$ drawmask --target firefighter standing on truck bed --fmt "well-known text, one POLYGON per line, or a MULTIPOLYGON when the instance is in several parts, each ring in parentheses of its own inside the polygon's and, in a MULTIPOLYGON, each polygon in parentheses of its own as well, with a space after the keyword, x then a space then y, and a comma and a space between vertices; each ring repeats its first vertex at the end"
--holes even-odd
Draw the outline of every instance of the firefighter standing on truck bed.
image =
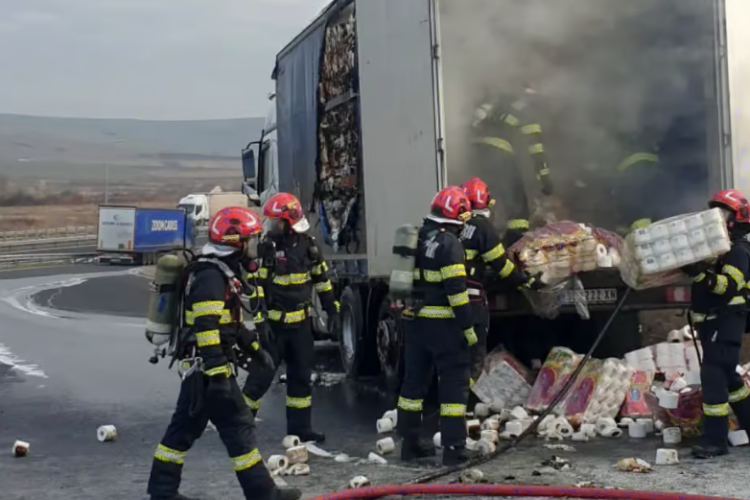
POLYGON ((486 294, 484 288, 486 280, 486 266, 491 266, 497 277, 514 287, 536 290, 542 288, 542 283, 516 267, 506 254, 505 249, 496 230, 490 221, 491 209, 495 203, 486 183, 478 178, 472 178, 461 186, 471 204, 472 216, 465 224, 459 237, 464 247, 467 272, 467 285, 474 323, 474 329, 479 340, 471 349, 471 386, 481 374, 487 351, 487 339, 489 324, 489 314, 486 294))
POLYGON ((552 194, 552 184, 543 142, 541 125, 532 118, 538 113, 534 110, 536 91, 527 85, 522 97, 515 99, 501 99, 495 103, 485 102, 475 109, 472 125, 472 142, 474 146, 471 164, 479 166, 484 178, 489 179, 494 191, 500 193, 508 217, 507 230, 504 243, 507 248, 517 241, 529 228, 530 207, 520 166, 524 159, 519 156, 521 151, 528 152, 534 165, 536 179, 541 185, 541 192, 546 195, 552 194), (524 137, 526 141, 520 140, 519 135, 524 137))
POLYGON ((403 439, 401 459, 411 460, 435 455, 434 447, 419 440, 424 398, 432 379, 433 366, 437 368, 440 399, 440 425, 443 450, 443 465, 454 465, 467 460, 465 418, 470 366, 469 347, 477 342, 466 283, 466 273, 463 248, 457 236, 471 213, 471 204, 460 187, 450 186, 438 192, 432 202, 430 212, 419 231, 414 273, 413 304, 403 312, 403 320, 407 324, 404 339, 405 374, 398 405, 398 433, 403 439))
POLYGON ((217 213, 209 223, 209 243, 204 247, 201 258, 187 266, 178 287, 184 290, 184 326, 175 345, 175 355, 183 381, 172 420, 154 455, 148 490, 152 500, 189 500, 178 493, 185 456, 194 443, 203 433, 209 420, 215 425, 229 454, 246 500, 297 500, 302 494, 296 489, 278 490, 263 462, 256 444, 253 415, 247 407, 235 378, 234 353, 237 348, 251 352, 258 363, 271 363, 270 357, 264 352, 259 335, 243 326, 239 296, 241 284, 234 276, 241 276, 243 264, 250 260, 251 241, 261 233, 262 227, 258 217, 249 209, 241 207, 228 207, 217 213))
MULTIPOLYGON (((260 244, 259 251, 262 262, 260 269, 248 278, 257 280, 258 295, 263 295, 267 308, 267 318, 271 326, 272 336, 270 353, 276 366, 285 361, 287 369, 287 396, 286 400, 287 434, 298 436, 303 441, 323 442, 326 435, 313 431, 311 422, 312 400, 312 387, 311 376, 314 363, 314 342, 310 314, 313 287, 319 295, 322 305, 328 316, 329 331, 337 331, 339 306, 334 296, 331 282, 328 277, 328 269, 314 238, 305 234, 310 225, 296 196, 286 193, 277 193, 264 204, 263 213, 267 224, 265 240, 260 244)), ((248 370, 249 375, 243 390, 247 403, 255 414, 259 410, 262 397, 271 385, 276 372, 252 362, 248 370)))
POLYGON ((750 205, 742 193, 732 188, 715 194, 709 203, 709 207, 720 207, 726 220, 732 242, 731 250, 713 263, 699 263, 686 266, 682 269, 693 279, 691 309, 691 316, 698 331, 703 353, 701 372, 704 420, 703 429, 703 444, 693 448, 692 453, 696 458, 709 458, 727 454, 728 418, 730 406, 734 411, 743 429, 750 429, 750 390, 736 371, 739 362, 742 337, 746 331, 748 312, 747 308, 748 284, 750 277, 750 243, 746 240, 750 229, 750 205))

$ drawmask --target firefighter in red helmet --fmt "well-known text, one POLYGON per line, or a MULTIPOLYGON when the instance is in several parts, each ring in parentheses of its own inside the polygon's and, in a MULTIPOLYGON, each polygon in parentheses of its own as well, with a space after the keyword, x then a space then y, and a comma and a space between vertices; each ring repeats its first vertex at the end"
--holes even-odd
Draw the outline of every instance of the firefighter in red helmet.
POLYGON ((750 390, 735 370, 739 362, 742 337, 747 330, 747 285, 750 278, 750 244, 747 239, 750 229, 750 204, 742 193, 733 189, 717 192, 708 203, 710 207, 720 208, 726 222, 732 242, 729 252, 711 262, 704 262, 686 266, 682 269, 693 279, 691 313, 692 320, 698 331, 703 353, 701 370, 704 422, 702 444, 693 448, 692 453, 697 458, 709 458, 729 453, 727 445, 729 409, 733 409, 742 427, 746 429, 750 428, 750 390))

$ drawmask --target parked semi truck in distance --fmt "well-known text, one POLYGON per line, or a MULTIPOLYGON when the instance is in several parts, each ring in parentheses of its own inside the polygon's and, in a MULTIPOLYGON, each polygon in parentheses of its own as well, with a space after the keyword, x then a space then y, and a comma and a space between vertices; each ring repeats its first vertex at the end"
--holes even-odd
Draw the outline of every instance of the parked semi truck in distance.
MULTIPOLYGON (((398 306, 387 299, 394 230, 404 223, 420 224, 437 189, 479 175, 491 184, 503 181, 500 173, 466 162, 467 125, 488 84, 506 86, 549 77, 548 96, 558 98, 546 116, 545 141, 558 195, 568 207, 567 218, 614 230, 612 203, 602 204, 584 186, 597 186, 604 162, 617 166, 616 154, 592 168, 593 158, 602 153, 599 132, 609 139, 643 135, 635 123, 624 131, 622 126, 637 102, 645 116, 657 109, 665 87, 638 80, 648 72, 665 69, 640 57, 653 45, 668 54, 689 54, 681 67, 669 69, 667 76, 691 84, 675 107, 691 111, 668 117, 683 130, 700 131, 691 140, 693 161, 679 177, 689 180, 689 194, 679 200, 643 199, 643 204, 672 203, 675 213, 702 209, 712 191, 731 186, 746 189, 750 132, 738 107, 747 91, 740 78, 750 65, 741 18, 742 0, 641 0, 625 4, 616 0, 570 0, 577 6, 552 15, 538 15, 555 2, 534 0, 335 0, 277 55, 273 76, 275 87, 274 127, 260 138, 260 168, 252 174, 256 191, 277 190, 295 193, 311 214, 313 235, 318 239, 330 264, 336 292, 342 307, 342 328, 338 335, 343 366, 350 376, 379 374, 390 389, 398 386, 401 375, 402 340, 398 306), (572 37, 586 26, 606 27, 575 46, 543 47, 543 43, 567 31, 572 37), (510 47, 492 39, 502 21, 514 41, 510 47), (511 14, 523 18, 526 29, 514 34, 511 14), (643 67, 626 80, 617 68, 643 67), (595 13, 600 12, 606 3, 608 23, 595 22, 595 13), (533 69, 535 74, 523 75, 523 68, 533 69)), ((631 293, 603 348, 612 356, 640 345, 638 311, 685 308, 690 300, 689 285, 631 293)), ((563 314, 551 322, 570 322, 570 336, 596 333, 626 288, 616 272, 599 271, 582 275, 593 318, 578 322, 567 294, 560 297, 563 314)), ((520 294, 500 288, 490 293, 491 337, 505 331, 520 333, 533 312, 520 294)))
POLYGON ((99 255, 99 263, 149 265, 155 264, 161 255, 183 249, 192 249, 194 245, 193 226, 192 220, 183 209, 150 209, 127 206, 99 206, 97 241, 97 251, 99 255))
POLYGON ((224 208, 231 206, 248 206, 248 197, 242 192, 226 192, 215 189, 208 193, 192 193, 179 200, 177 207, 184 210, 197 228, 198 227, 207 225, 212 216, 224 208))

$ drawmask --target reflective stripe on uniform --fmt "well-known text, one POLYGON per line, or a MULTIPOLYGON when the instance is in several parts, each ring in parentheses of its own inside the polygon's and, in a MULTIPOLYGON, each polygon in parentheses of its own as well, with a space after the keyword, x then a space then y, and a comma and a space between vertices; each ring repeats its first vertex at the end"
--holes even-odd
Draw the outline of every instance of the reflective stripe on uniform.
POLYGON ((618 171, 622 172, 635 165, 641 162, 658 163, 659 159, 658 155, 647 153, 636 153, 625 158, 617 167, 618 171))
POLYGON ((315 284, 314 287, 317 292, 322 293, 330 291, 334 290, 333 289, 332 284, 330 280, 327 280, 327 281, 315 284))
POLYGON ((520 120, 513 115, 509 114, 506 114, 503 118, 504 122, 511 126, 516 127, 520 124, 520 120))
POLYGON ((453 307, 458 307, 469 303, 469 296, 468 289, 464 291, 453 295, 448 295, 448 300, 452 308, 453 307))
POLYGON ((157 460, 168 463, 173 463, 179 465, 183 465, 187 452, 184 452, 167 447, 159 443, 153 457, 157 460))
POLYGON ((479 252, 477 250, 469 249, 465 249, 465 256, 466 260, 472 260, 477 256, 479 252))
POLYGON ((336 312, 339 313, 341 308, 340 303, 339 301, 335 301, 333 302, 334 306, 336 312))
POLYGON ((423 306, 418 313, 418 317, 434 319, 450 319, 455 318, 452 308, 449 306, 423 306))
POLYGON ((397 407, 405 411, 417 412, 421 412, 423 408, 423 399, 416 400, 405 398, 401 396, 398 401, 397 407))
POLYGON ((440 417, 464 417, 466 413, 466 405, 462 404, 441 404, 440 413, 440 417))
POLYGON ((443 280, 450 279, 448 278, 465 277, 466 275, 466 270, 464 264, 454 264, 456 265, 445 266, 440 269, 440 273, 443 280))
POLYGON ((210 377, 222 374, 226 375, 228 377, 233 374, 232 367, 229 363, 221 366, 210 369, 204 371, 205 375, 210 377))
POLYGON ((739 295, 740 296, 736 296, 729 301, 728 305, 739 305, 746 304, 746 300, 743 296, 739 295))
POLYGON ((507 141, 503 139, 491 137, 483 137, 472 141, 475 143, 488 145, 505 151, 509 153, 513 154, 514 151, 512 145, 507 141))
POLYGON ((214 345, 220 345, 220 335, 219 330, 210 330, 208 331, 199 332, 195 334, 197 347, 201 348, 214 345))
POLYGON ((252 399, 246 395, 243 395, 244 400, 248 407, 253 410, 259 410, 261 405, 261 399, 255 400, 252 399))
POLYGON ((498 244, 497 246, 482 255, 482 259, 487 263, 489 263, 505 255, 505 250, 503 244, 498 244))
POLYGON ((722 295, 727 291, 728 283, 728 278, 722 274, 716 276, 716 283, 712 291, 715 294, 722 295))
POLYGON ((734 266, 730 265, 723 265, 721 272, 729 276, 736 282, 738 289, 744 288, 746 284, 743 273, 739 269, 734 266))
POLYGON ((521 128, 521 132, 526 135, 539 134, 543 133, 542 132, 540 124, 529 124, 522 127, 521 128))
POLYGON ((743 386, 736 390, 729 393, 729 397, 728 399, 729 403, 736 403, 741 401, 747 398, 750 394, 750 388, 746 385, 743 384, 743 386))
POLYGON ((544 153, 544 148, 543 144, 539 143, 529 146, 528 150, 529 154, 533 155, 540 154, 544 153))
POLYGON ((470 389, 475 384, 475 380, 472 378, 469 379, 469 383, 470 389))
POLYGON ((249 296, 248 294, 248 298, 263 298, 265 297, 264 290, 262 286, 256 286, 254 290, 249 296))
POLYGON ((702 281, 706 278, 706 276, 705 272, 701 272, 701 273, 696 276, 695 276, 692 278, 693 282, 698 283, 702 281))
MULTIPOLYGON (((234 322, 231 311, 226 309, 221 311, 221 316, 219 319, 219 324, 229 324, 234 322)), ((191 326, 195 324, 196 317, 193 311, 185 311, 185 324, 191 326)), ((240 322, 242 317, 240 311, 240 322)), ((205 313, 200 316, 207 316, 205 313)))
POLYGON ((283 316, 283 323, 295 323, 300 322, 305 320, 309 314, 310 308, 305 309, 287 312, 284 316, 284 312, 279 310, 268 310, 268 319, 275 321, 281 321, 283 316))
POLYGON ((277 285, 285 286, 294 285, 301 285, 307 283, 311 278, 310 273, 293 273, 286 275, 278 275, 274 276, 273 283, 277 285))
POLYGON ((260 312, 258 312, 253 319, 253 323, 256 324, 258 324, 264 322, 265 320, 262 313, 260 312))
POLYGON ((645 218, 634 221, 630 226, 630 230, 631 232, 636 230, 645 228, 651 225, 652 223, 651 219, 645 218))
POLYGON ((728 403, 725 403, 713 405, 709 405, 704 403, 702 406, 704 415, 709 416, 717 417, 728 416, 730 407, 728 403))
POLYGON ((528 220, 522 219, 511 219, 508 223, 508 229, 529 229, 530 226, 528 220))
POLYGON ((262 457, 257 448, 246 454, 236 457, 232 457, 231 459, 234 465, 234 470, 237 472, 248 469, 262 461, 262 457))
POLYGON ((325 262, 321 263, 312 267, 311 274, 317 276, 323 274, 323 273, 328 271, 329 268, 325 262))
POLYGON ((310 408, 312 405, 312 396, 302 397, 294 397, 286 396, 286 407, 296 409, 301 409, 310 408))
POLYGON ((500 278, 506 278, 512 274, 515 269, 515 266, 512 261, 508 260, 507 260, 505 265, 503 267, 499 274, 500 278))

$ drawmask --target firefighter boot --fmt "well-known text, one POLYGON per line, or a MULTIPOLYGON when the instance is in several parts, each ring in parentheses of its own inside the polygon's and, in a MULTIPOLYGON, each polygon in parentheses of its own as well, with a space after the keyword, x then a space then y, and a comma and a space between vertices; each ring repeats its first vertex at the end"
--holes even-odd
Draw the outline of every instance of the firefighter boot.
POLYGON ((476 457, 476 453, 468 450, 462 446, 453 446, 444 449, 442 461, 444 466, 455 466, 460 465, 476 457))
POLYGON ((316 432, 312 430, 306 430, 296 434, 302 442, 310 442, 321 443, 325 442, 326 437, 324 433, 316 432))
POLYGON ((691 452, 694 457, 700 459, 707 459, 728 454, 727 438, 728 430, 728 416, 707 416, 704 418, 703 431, 703 444, 693 447, 691 452))
POLYGON ((179 493, 178 493, 173 496, 169 497, 160 497, 150 496, 151 500, 199 500, 197 499, 192 497, 188 497, 183 495, 179 493))
POLYGON ((298 500, 301 496, 301 490, 294 488, 279 488, 275 490, 275 500, 298 500))
POLYGON ((436 454, 435 448, 431 444, 417 438, 409 437, 411 438, 405 438, 402 443, 401 458, 404 461, 412 461, 424 458, 434 457, 436 454))

